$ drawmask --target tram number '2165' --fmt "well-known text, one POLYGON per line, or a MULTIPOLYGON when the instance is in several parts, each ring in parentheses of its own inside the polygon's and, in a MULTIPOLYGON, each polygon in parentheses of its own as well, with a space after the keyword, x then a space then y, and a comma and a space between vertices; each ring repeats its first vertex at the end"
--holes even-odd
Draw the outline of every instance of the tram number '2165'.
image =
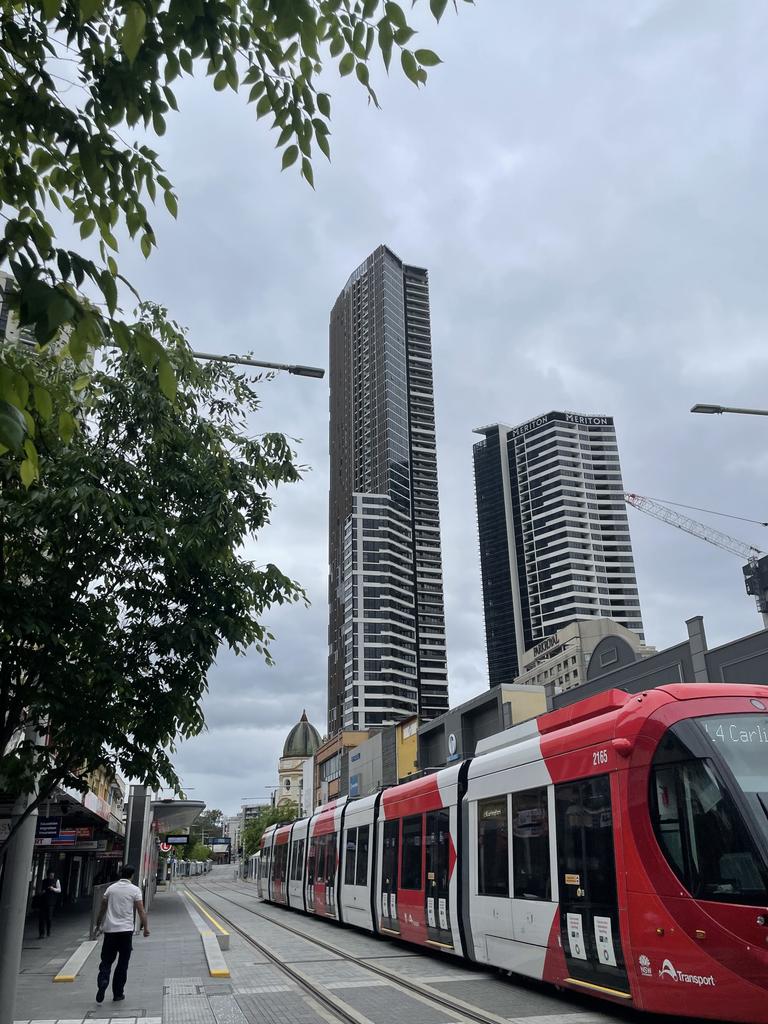
POLYGON ((601 766, 608 763, 608 753, 607 748, 592 752, 592 763, 593 767, 601 766))

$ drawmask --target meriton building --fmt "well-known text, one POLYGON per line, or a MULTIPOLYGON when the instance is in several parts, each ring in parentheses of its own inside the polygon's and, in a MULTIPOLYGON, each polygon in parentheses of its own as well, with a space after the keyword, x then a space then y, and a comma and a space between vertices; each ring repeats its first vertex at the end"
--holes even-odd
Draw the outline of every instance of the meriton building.
POLYGON ((388 247, 380 246, 351 275, 330 313, 330 421, 328 733, 332 736, 343 730, 376 728, 415 714, 426 721, 448 708, 443 590, 435 431, 428 273, 423 269, 406 265, 388 247))
POLYGON ((523 670, 525 652, 573 621, 598 616, 612 619, 644 638, 614 422, 611 416, 552 411, 513 428, 499 423, 475 430, 484 437, 473 446, 481 568, 490 686, 512 682, 523 670))

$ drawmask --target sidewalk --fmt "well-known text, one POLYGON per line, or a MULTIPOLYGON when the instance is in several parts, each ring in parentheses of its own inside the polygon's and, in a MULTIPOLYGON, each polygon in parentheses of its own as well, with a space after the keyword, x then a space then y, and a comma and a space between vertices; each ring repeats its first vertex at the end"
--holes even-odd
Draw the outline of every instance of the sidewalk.
POLYGON ((88 918, 74 915, 69 919, 64 915, 54 920, 52 937, 42 940, 37 939, 37 921, 33 920, 24 943, 15 1014, 15 1022, 44 1021, 49 1024, 59 1021, 94 1024, 108 1021, 135 1024, 137 1018, 144 1024, 160 1024, 163 1008, 164 988, 167 996, 171 980, 208 978, 208 971, 199 933, 188 913, 182 896, 174 891, 157 894, 150 913, 150 937, 135 934, 124 1001, 113 1004, 111 990, 107 991, 104 1002, 98 1005, 95 1000, 97 975, 101 943, 95 948, 73 983, 53 983, 53 978, 82 941, 88 940, 88 918))

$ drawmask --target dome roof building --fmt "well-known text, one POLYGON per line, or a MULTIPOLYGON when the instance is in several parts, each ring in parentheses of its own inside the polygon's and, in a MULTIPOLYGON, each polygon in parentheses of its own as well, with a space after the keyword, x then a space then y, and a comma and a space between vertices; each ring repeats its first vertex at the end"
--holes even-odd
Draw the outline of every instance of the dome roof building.
POLYGON ((313 757, 321 742, 319 732, 308 720, 304 710, 300 720, 290 731, 285 741, 282 754, 278 764, 278 776, 279 786, 276 798, 276 805, 290 801, 297 803, 301 814, 304 809, 303 786, 304 763, 313 757))
POLYGON ((282 757, 305 758, 313 755, 320 744, 320 737, 318 731, 308 720, 304 710, 301 717, 297 724, 292 728, 287 737, 283 749, 282 757))

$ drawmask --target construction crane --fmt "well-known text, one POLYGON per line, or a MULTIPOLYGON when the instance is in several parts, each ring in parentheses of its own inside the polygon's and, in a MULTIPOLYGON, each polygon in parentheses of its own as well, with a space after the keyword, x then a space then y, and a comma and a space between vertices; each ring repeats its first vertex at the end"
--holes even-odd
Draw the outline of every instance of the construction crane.
POLYGON ((638 510, 722 549, 745 559, 747 564, 743 566, 744 581, 747 593, 755 597, 758 610, 762 616, 764 625, 768 626, 768 556, 758 548, 675 511, 645 496, 626 492, 624 496, 625 502, 638 510))

